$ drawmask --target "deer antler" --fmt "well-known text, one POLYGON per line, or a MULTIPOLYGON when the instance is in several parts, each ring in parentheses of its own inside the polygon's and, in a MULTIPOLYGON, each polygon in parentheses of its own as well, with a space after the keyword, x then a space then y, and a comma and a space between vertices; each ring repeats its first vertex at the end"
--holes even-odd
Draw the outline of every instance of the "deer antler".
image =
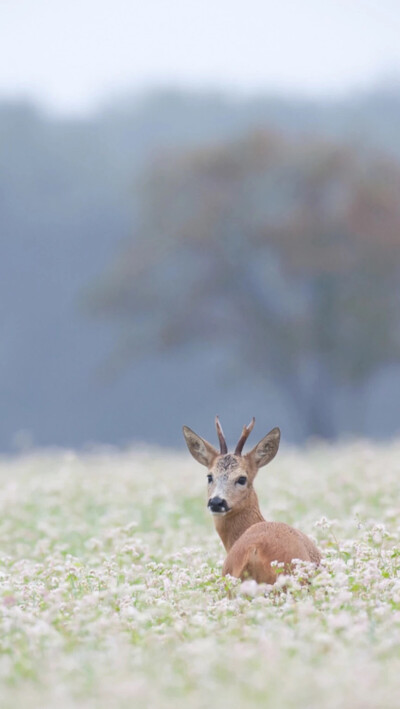
POLYGON ((216 416, 215 421, 218 436, 220 444, 220 450, 221 454, 226 454, 227 452, 227 444, 225 438, 218 416, 216 416))
POLYGON ((254 426, 255 422, 255 417, 253 417, 251 422, 250 422, 248 426, 244 426, 242 432, 241 436, 237 444, 235 451, 235 455, 241 455, 244 445, 254 426))

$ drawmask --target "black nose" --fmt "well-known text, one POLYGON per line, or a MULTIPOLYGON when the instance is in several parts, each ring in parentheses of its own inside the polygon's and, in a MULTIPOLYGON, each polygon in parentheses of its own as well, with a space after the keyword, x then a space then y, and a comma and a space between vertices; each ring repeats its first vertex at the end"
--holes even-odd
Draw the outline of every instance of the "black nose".
POLYGON ((217 496, 217 497, 210 498, 208 502, 208 506, 212 512, 218 513, 222 512, 226 512, 228 510, 228 506, 225 500, 217 496))

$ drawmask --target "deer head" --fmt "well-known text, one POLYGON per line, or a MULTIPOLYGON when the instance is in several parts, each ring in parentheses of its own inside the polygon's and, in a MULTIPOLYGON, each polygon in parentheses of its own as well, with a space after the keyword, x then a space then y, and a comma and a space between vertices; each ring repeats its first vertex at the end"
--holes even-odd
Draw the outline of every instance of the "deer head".
POLYGON ((248 426, 244 426, 239 440, 233 454, 228 453, 227 445, 219 419, 216 416, 216 425, 220 446, 219 451, 189 428, 184 425, 183 432, 190 453, 198 462, 207 467, 208 493, 208 508, 213 515, 224 516, 244 509, 248 503, 251 496, 255 494, 253 488, 253 481, 259 468, 270 462, 275 456, 279 448, 280 436, 280 428, 273 428, 248 454, 242 455, 242 451, 245 443, 254 426, 255 421, 254 417, 248 426))

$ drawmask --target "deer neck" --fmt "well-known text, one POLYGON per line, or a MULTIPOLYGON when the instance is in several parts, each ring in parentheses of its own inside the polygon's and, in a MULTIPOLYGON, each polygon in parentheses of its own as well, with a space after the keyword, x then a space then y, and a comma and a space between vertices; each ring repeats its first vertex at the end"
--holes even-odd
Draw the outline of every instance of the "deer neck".
POLYGON ((260 511, 257 496, 253 489, 250 498, 246 503, 246 507, 237 511, 233 510, 225 516, 214 516, 214 521, 215 527, 227 552, 245 531, 254 524, 261 522, 265 520, 260 511))

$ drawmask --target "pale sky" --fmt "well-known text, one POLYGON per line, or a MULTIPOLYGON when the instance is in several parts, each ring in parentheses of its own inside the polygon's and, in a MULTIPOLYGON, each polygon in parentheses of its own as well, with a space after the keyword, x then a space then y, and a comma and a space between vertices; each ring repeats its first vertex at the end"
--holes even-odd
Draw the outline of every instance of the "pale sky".
POLYGON ((400 79, 400 0, 0 0, 0 97, 31 97, 50 109, 63 113, 86 113, 111 95, 163 86, 233 89, 240 92, 273 91, 327 95, 366 87, 382 79, 400 79))

